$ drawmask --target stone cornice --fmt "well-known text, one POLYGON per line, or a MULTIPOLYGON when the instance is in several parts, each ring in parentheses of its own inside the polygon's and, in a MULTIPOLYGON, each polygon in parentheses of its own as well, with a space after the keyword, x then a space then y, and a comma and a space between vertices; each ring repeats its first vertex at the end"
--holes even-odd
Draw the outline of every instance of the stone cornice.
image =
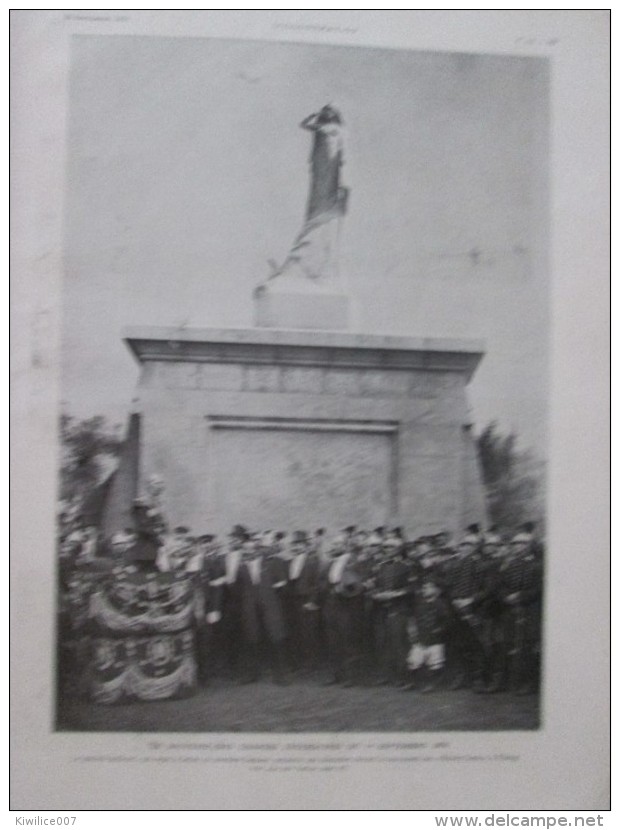
POLYGON ((123 331, 123 338, 139 362, 155 361, 237 363, 249 364, 332 367, 337 368, 421 370, 448 371, 463 373, 470 380, 484 354, 484 343, 479 340, 432 338, 416 338, 390 335, 329 332, 293 331, 255 328, 247 329, 182 329, 170 327, 132 327, 123 331))

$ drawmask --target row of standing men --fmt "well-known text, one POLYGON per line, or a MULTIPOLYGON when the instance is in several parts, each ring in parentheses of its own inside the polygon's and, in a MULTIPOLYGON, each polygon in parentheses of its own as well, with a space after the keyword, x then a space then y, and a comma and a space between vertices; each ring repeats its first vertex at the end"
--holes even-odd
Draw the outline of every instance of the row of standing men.
POLYGON ((191 537, 188 528, 178 527, 160 544, 144 545, 144 537, 131 531, 112 540, 118 554, 138 568, 191 574, 198 592, 197 653, 200 675, 204 683, 219 675, 253 683, 268 668, 277 684, 288 683, 292 674, 322 675, 323 683, 349 685, 383 684, 425 691, 469 687, 481 693, 537 691, 540 671, 543 553, 530 522, 508 538, 472 525, 456 545, 447 531, 408 542, 399 528, 366 531, 350 526, 329 540, 323 529, 313 533, 252 532, 238 524, 223 544, 213 535, 191 537))

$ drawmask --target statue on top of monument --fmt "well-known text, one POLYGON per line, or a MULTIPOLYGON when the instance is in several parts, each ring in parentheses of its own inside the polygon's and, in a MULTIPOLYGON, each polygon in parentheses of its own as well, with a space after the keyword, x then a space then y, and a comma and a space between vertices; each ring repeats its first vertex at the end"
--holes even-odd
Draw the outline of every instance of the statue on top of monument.
POLYGON ((301 122, 300 127, 313 133, 313 143, 310 158, 310 184, 304 224, 286 258, 280 267, 271 261, 272 273, 260 290, 268 286, 294 288, 296 284, 300 291, 306 286, 331 289, 338 283, 338 250, 340 221, 346 210, 349 190, 341 184, 341 169, 344 162, 344 133, 341 113, 329 103, 317 113, 311 114, 301 122))
POLYGON ((312 114, 301 122, 300 127, 313 132, 314 136, 312 151, 310 156, 311 172, 310 190, 305 220, 310 221, 320 217, 324 217, 333 212, 340 216, 345 212, 346 190, 340 186, 341 168, 344 162, 344 144, 341 114, 330 105, 325 105, 318 114, 312 114))

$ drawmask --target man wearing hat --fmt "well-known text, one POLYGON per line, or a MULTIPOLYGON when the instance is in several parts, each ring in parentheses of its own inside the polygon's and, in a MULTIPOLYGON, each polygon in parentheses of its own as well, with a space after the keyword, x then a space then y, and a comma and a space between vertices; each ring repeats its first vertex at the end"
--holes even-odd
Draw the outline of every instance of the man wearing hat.
POLYGON ((331 552, 331 562, 322 575, 320 595, 322 599, 323 615, 331 675, 328 681, 329 685, 342 682, 346 687, 359 684, 362 658, 362 635, 364 628, 364 596, 370 576, 370 567, 368 563, 360 561, 357 550, 352 543, 353 528, 349 534, 346 530, 333 541, 331 552))
MULTIPOLYGON (((407 621, 410 609, 410 568, 404 559, 402 538, 394 534, 384 540, 382 546, 383 558, 374 574, 371 596, 374 604, 373 620, 374 624, 374 638, 379 672, 378 685, 400 685, 406 682, 406 659, 408 650, 407 621)), ((372 542, 380 542, 379 537, 371 537, 372 542)))
POLYGON ((261 538, 247 538, 243 546, 243 557, 238 572, 239 594, 241 613, 241 619, 246 655, 246 682, 255 682, 260 677, 260 662, 259 653, 261 645, 267 645, 272 666, 274 682, 280 685, 286 684, 284 650, 286 631, 282 606, 281 593, 286 584, 286 576, 283 572, 281 565, 267 555, 267 546, 261 543, 261 538))
POLYGON ((493 693, 501 690, 503 683, 502 663, 503 641, 504 636, 502 618, 503 607, 498 595, 498 578, 504 547, 503 539, 496 532, 496 527, 492 525, 481 538, 479 561, 480 573, 480 587, 476 609, 481 623, 481 639, 483 646, 482 682, 476 691, 493 693))
POLYGON ((239 592, 238 573, 242 557, 243 545, 249 535, 244 525, 236 524, 228 535, 228 541, 225 551, 219 551, 209 558, 209 584, 212 591, 210 610, 216 613, 211 617, 219 626, 219 630, 215 631, 218 636, 216 650, 218 659, 225 667, 225 673, 230 677, 236 676, 240 661, 242 640, 240 598, 239 592))
POLYGON ((320 564, 316 549, 305 531, 297 530, 292 534, 289 560, 287 564, 287 584, 283 594, 283 600, 287 625, 290 662, 295 667, 310 671, 317 669, 319 658, 320 607, 318 603, 320 564))
POLYGON ((502 619, 504 644, 503 667, 503 687, 507 686, 518 695, 537 692, 539 680, 541 628, 541 610, 543 583, 542 561, 533 550, 534 541, 531 532, 521 531, 512 538, 508 552, 498 568, 497 593, 502 605, 502 619))
POLYGON ((480 539, 477 525, 470 525, 467 529, 467 533, 458 546, 455 556, 444 565, 444 587, 448 598, 451 611, 451 621, 447 645, 447 657, 448 669, 452 675, 452 690, 472 686, 477 689, 483 686, 482 676, 484 659, 481 624, 477 608, 482 588, 482 572, 478 551, 480 539))
POLYGON ((192 575, 198 597, 197 601, 199 625, 197 631, 198 680, 205 683, 215 675, 224 658, 224 652, 222 638, 222 594, 225 577, 224 567, 220 564, 219 547, 216 536, 212 534, 202 534, 196 541, 194 554, 187 566, 187 572, 192 575))

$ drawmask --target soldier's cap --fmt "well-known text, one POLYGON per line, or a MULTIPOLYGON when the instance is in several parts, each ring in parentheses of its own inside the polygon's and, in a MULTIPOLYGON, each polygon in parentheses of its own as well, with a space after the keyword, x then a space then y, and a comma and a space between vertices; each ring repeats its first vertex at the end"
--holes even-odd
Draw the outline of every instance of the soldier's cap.
POLYGON ((373 533, 380 535, 383 535, 385 532, 385 527, 383 526, 378 526, 380 527, 376 527, 373 531, 373 533))
POLYGON ((344 528, 344 532, 348 534, 352 534, 356 531, 357 527, 356 525, 351 525, 344 528))
POLYGON ((478 523, 473 523, 469 525, 466 528, 467 533, 474 534, 478 534, 480 531, 480 527, 478 523))
POLYGON ((199 537, 199 541, 203 543, 207 543, 211 542, 216 538, 215 535, 211 534, 204 534, 199 537))
POLYGON ((246 539, 248 535, 248 531, 244 526, 240 524, 236 524, 232 529, 228 536, 242 539, 246 539))
POLYGON ((286 533, 283 531, 280 531, 276 532, 274 537, 275 541, 280 541, 286 537, 286 533))
POLYGON ((322 528, 318 528, 315 532, 315 535, 320 536, 326 535, 325 534, 326 531, 324 527, 320 527, 322 528))
POLYGON ((174 533, 178 535, 184 535, 189 533, 189 528, 183 525, 174 528, 174 533))
POLYGON ((300 543, 308 541, 308 537, 306 532, 302 530, 297 530, 293 532, 291 541, 294 543, 300 543))
POLYGON ((526 532, 524 533, 532 534, 535 528, 535 522, 531 521, 527 521, 521 525, 521 531, 526 532))

